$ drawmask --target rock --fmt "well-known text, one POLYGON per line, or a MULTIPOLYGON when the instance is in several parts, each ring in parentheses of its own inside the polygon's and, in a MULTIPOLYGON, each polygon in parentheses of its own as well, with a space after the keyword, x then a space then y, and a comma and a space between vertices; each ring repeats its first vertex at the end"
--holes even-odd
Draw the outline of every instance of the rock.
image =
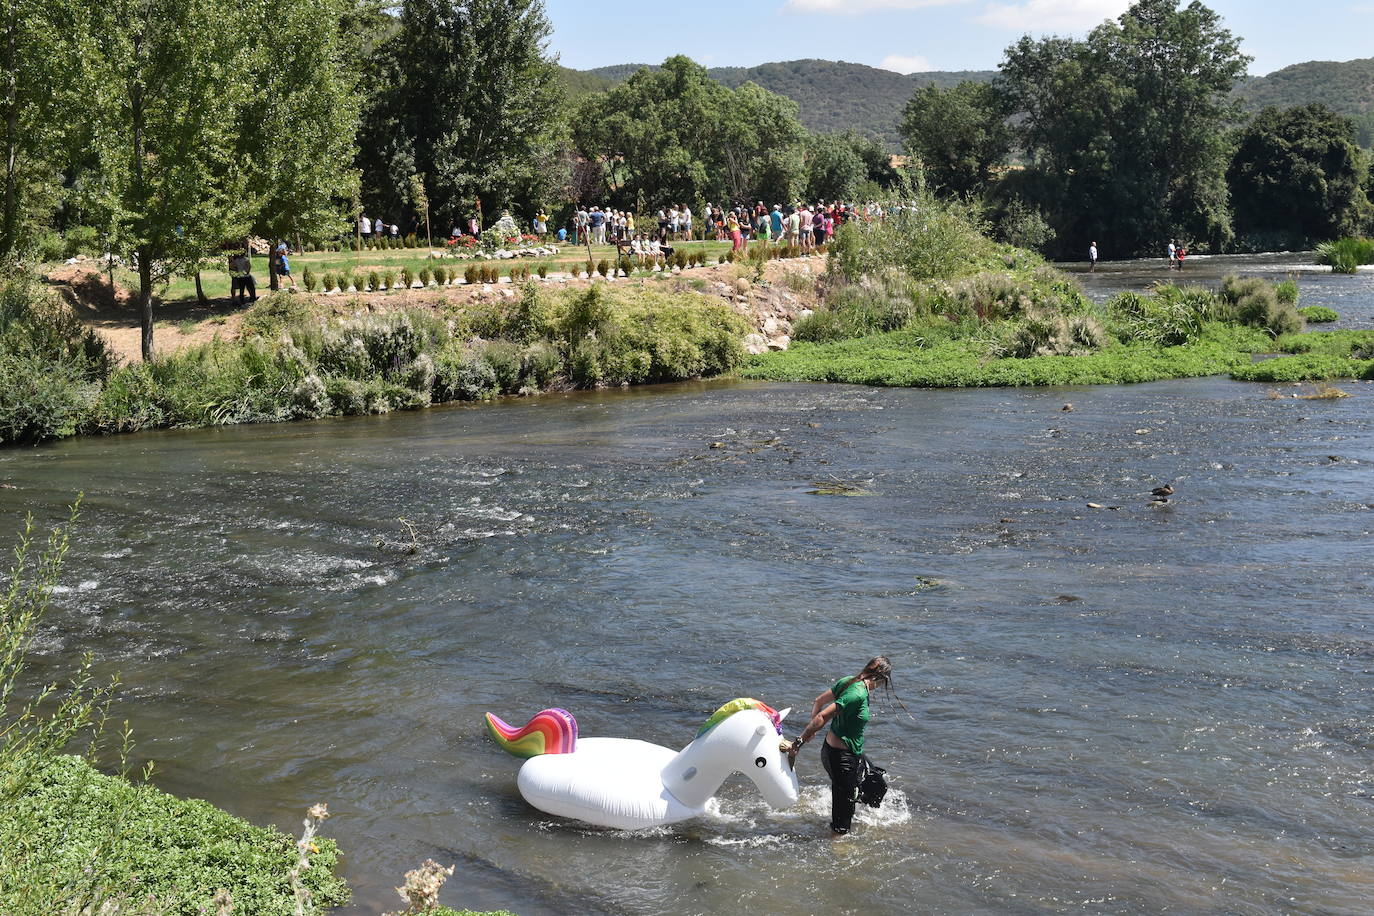
POLYGON ((807 308, 803 308, 798 314, 800 319, 805 319, 810 317, 814 314, 814 310, 807 308))
POLYGON ((999 520, 1001 524, 1009 524, 1013 522, 1013 519, 1009 517, 1004 517, 999 520))
POLYGON ((751 355, 756 355, 768 351, 770 347, 769 340, 761 334, 757 333, 751 333, 744 338, 743 345, 747 353, 751 355))
POLYGON ((1085 504, 1087 508, 1096 509, 1101 509, 1106 508, 1102 505, 1094 502, 1089 502, 1085 504))
POLYGON ((752 287, 750 283, 746 278, 740 277, 735 280, 735 290, 741 295, 746 294, 750 291, 752 287))
POLYGON ((725 443, 717 441, 710 443, 709 448, 712 449, 721 449, 725 448, 725 443))
POLYGON ((768 349, 774 351, 784 351, 788 349, 791 340, 790 336, 784 334, 769 340, 768 343, 768 349))
POLYGON ((1061 411, 1066 412, 1071 412, 1076 408, 1070 403, 1066 403, 1061 409, 1061 411))
POLYGON ((762 332, 767 338, 775 338, 784 335, 790 334, 791 328, 790 323, 781 320, 774 316, 769 316, 764 320, 762 332))
POLYGON ((1148 428, 1141 428, 1135 430, 1135 435, 1147 435, 1152 431, 1148 428))

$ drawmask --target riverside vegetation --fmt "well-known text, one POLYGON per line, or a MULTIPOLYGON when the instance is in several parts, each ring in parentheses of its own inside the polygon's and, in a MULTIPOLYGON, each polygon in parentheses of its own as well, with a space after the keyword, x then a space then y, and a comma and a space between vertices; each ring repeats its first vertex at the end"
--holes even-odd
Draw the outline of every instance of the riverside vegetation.
POLYGON ((692 293, 640 289, 631 294, 597 284, 576 293, 550 294, 529 282, 513 303, 480 305, 448 314, 420 310, 360 314, 346 320, 323 316, 315 307, 285 293, 268 297, 247 312, 239 340, 220 340, 141 363, 115 367, 99 338, 83 327, 35 282, 20 277, 0 288, 0 443, 35 442, 83 433, 116 433, 163 427, 196 427, 378 413, 541 390, 670 381, 728 373, 743 363, 744 321, 723 304, 692 293))
MULTIPOLYGON (((1162 283, 1147 294, 1126 291, 1100 307, 1089 301, 1075 281, 1029 252, 992 242, 982 230, 977 210, 963 203, 925 199, 916 214, 899 214, 885 222, 846 227, 833 245, 823 307, 797 324, 789 350, 753 357, 742 373, 748 377, 775 380, 840 382, 886 386, 961 387, 1124 383, 1228 373, 1236 379, 1277 382, 1345 377, 1374 378, 1374 332, 1301 333, 1307 323, 1297 308, 1297 283, 1228 277, 1218 291, 1162 283), (1253 354, 1291 354, 1256 364, 1253 354)), ((1323 308, 1312 320, 1334 320, 1336 314, 1323 308)))

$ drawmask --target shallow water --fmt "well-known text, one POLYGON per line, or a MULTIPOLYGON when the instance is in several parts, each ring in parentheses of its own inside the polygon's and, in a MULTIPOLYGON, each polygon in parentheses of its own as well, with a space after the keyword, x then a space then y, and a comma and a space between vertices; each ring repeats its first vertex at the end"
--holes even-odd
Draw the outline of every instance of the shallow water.
MULTIPOLYGON (((327 800, 361 914, 390 906, 400 874, 428 856, 459 865, 444 902, 533 914, 807 912, 1366 913, 1374 897, 1373 750, 1374 584, 1367 557, 1374 520, 1374 385, 1347 383, 1345 401, 1267 400, 1264 388, 1214 379, 1062 390, 922 391, 724 382, 553 397, 374 418, 85 440, 1 454, 0 525, 13 531, 26 509, 51 522, 77 489, 87 503, 59 606, 41 643, 43 674, 89 647, 124 678, 123 705, 164 787, 291 830, 308 804, 327 800), (804 800, 794 811, 770 812, 741 778, 728 782, 710 818, 640 835, 585 829, 533 812, 514 791, 515 763, 486 740, 480 716, 489 709, 514 722, 550 704, 573 710, 585 735, 633 736, 681 746, 716 705, 741 694, 796 707, 880 650, 892 656, 907 708, 879 705, 870 730, 871 752, 894 777, 889 804, 838 845, 826 837, 827 790, 814 745, 801 758, 804 800), (817 480, 859 483, 869 496, 812 496, 817 480), (1147 506, 1149 488, 1171 480, 1179 491, 1166 508, 1147 506)), ((1318 305, 1336 285, 1313 280, 1303 301, 1318 305)), ((1351 312, 1374 317, 1368 279, 1351 312)))

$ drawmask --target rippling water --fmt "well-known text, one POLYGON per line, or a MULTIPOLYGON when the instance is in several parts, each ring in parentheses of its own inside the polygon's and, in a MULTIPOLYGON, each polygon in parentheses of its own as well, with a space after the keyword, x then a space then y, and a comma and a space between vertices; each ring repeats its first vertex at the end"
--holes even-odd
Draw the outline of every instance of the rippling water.
MULTIPOLYGON (((308 803, 328 801, 361 913, 388 906, 401 873, 428 856, 459 865, 445 902, 534 913, 899 912, 1367 912, 1374 898, 1373 751, 1374 581, 1368 561, 1374 518, 1374 386, 1348 382, 1345 401, 1267 400, 1264 387, 1201 379, 1114 389, 919 391, 731 382, 576 395, 305 424, 93 439, 1 454, 0 524, 13 531, 25 509, 53 521, 77 489, 87 505, 61 598, 41 645, 44 674, 89 647, 124 678, 123 704, 164 789, 207 798, 254 821, 292 827, 308 803), (718 704, 739 694, 797 707, 878 651, 890 654, 910 717, 879 705, 870 732, 871 751, 895 779, 889 803, 840 844, 828 840, 826 783, 814 747, 802 756, 803 802, 795 811, 771 812, 742 779, 729 781, 709 818, 640 835, 580 828, 534 812, 515 793, 516 764, 486 740, 480 715, 490 709, 513 721, 551 704, 573 710, 585 735, 635 736, 680 747, 718 704), (860 484, 869 496, 814 496, 817 480, 860 484), (1149 489, 1170 480, 1179 491, 1168 507, 1147 506, 1149 489)), ((1305 285, 1308 304, 1328 304, 1346 280, 1305 285)), ((1374 300, 1366 285, 1348 321, 1368 327, 1374 300)))

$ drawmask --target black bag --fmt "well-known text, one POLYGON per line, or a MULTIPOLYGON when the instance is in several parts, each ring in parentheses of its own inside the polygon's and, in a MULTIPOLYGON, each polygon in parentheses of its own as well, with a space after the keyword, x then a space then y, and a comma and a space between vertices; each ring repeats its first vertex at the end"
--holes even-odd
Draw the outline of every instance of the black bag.
POLYGON ((873 808, 879 808, 888 790, 888 786, 885 776, 885 769, 876 765, 867 755, 862 755, 861 760, 859 791, 859 800, 864 804, 873 808))

